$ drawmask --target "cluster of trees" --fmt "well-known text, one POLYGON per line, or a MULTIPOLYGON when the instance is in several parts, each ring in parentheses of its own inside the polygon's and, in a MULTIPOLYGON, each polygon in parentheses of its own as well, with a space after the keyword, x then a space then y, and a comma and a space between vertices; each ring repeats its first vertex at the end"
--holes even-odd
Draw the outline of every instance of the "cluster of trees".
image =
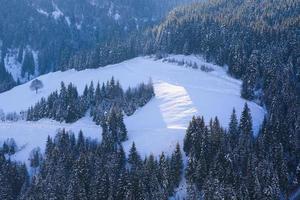
MULTIPOLYGON (((273 2, 268 0, 247 2, 239 0, 230 2, 223 0, 218 0, 194 4, 190 6, 182 7, 173 10, 166 19, 165 21, 144 36, 149 39, 144 44, 144 52, 151 53, 164 52, 162 53, 200 54, 204 55, 208 61, 213 61, 220 65, 228 65, 230 74, 237 78, 243 79, 243 83, 242 96, 250 100, 257 99, 262 103, 272 100, 273 96, 269 97, 262 97, 261 89, 267 93, 276 85, 284 85, 284 87, 290 87, 299 89, 300 74, 300 70, 299 66, 300 62, 299 55, 300 37, 298 29, 300 24, 298 18, 298 10, 300 6, 299 2, 294 0, 284 1, 277 0, 273 2), (280 75, 285 75, 284 80, 282 80, 280 75)), ((276 90, 281 94, 283 89, 276 90)))
POLYGON ((239 122, 234 110, 232 114, 228 130, 222 128, 217 118, 210 121, 209 125, 205 124, 203 117, 194 117, 190 123, 184 141, 184 150, 188 158, 188 165, 186 169, 187 191, 188 189, 187 199, 198 199, 202 197, 205 199, 240 199, 241 196, 244 199, 268 199, 270 200, 283 198, 287 198, 289 193, 289 187, 295 184, 299 186, 300 171, 298 170, 293 176, 289 176, 288 171, 288 163, 285 156, 282 142, 275 144, 272 141, 276 140, 276 133, 269 128, 265 121, 258 137, 254 138, 252 128, 252 119, 250 111, 246 103, 239 122))
POLYGON ((19 62, 22 63, 22 67, 21 72, 22 77, 25 77, 26 74, 27 76, 28 81, 30 78, 31 75, 32 77, 35 73, 35 65, 36 65, 34 60, 33 53, 30 51, 25 51, 24 54, 24 60, 23 57, 23 51, 22 48, 19 52, 20 56, 19 62))
MULTIPOLYGON (((63 130, 58 133, 54 139, 48 137, 44 159, 36 163, 40 163, 40 167, 39 171, 32 179, 31 184, 20 194, 20 199, 70 199, 74 200, 101 199, 166 199, 173 193, 174 188, 178 186, 183 168, 182 157, 179 144, 170 158, 162 153, 157 160, 152 154, 144 159, 139 154, 134 143, 127 158, 120 142, 116 142, 112 148, 107 148, 106 141, 109 137, 113 138, 113 134, 108 136, 103 135, 103 141, 99 143, 84 137, 81 131, 76 139, 73 133, 68 133, 63 130)), ((36 159, 40 159, 38 155, 36 159)))
MULTIPOLYGON (((199 68, 199 64, 198 66, 197 62, 185 61, 184 59, 180 60, 176 60, 175 58, 164 58, 163 57, 162 62, 166 62, 174 64, 177 64, 179 66, 183 66, 195 69, 200 69, 202 71, 207 72, 211 72, 215 70, 213 68, 208 66, 204 64, 202 64, 199 68)), ((159 56, 161 55, 157 55, 159 56)), ((161 57, 157 57, 159 58, 161 57)))
POLYGON ((8 145, 4 144, 2 149, 1 147, 0 150, 0 199, 11 200, 19 199, 18 198, 24 189, 25 190, 29 183, 29 177, 25 164, 16 163, 16 162, 9 160, 11 159, 6 159, 6 154, 14 154, 11 151, 7 152, 8 148, 8 145))
MULTIPOLYGON (((0 93, 5 91, 17 85, 16 84, 16 83, 10 73, 7 72, 5 68, 4 62, 3 60, 1 61, 0 59, 0 93)), ((1 55, 0 57, 1 59, 1 55)))
POLYGON ((35 121, 44 118, 50 118, 61 122, 64 121, 68 123, 71 123, 76 121, 85 115, 88 110, 96 123, 101 124, 105 119, 108 112, 114 107, 118 108, 119 113, 123 114, 123 110, 126 115, 132 115, 138 108, 143 106, 150 101, 150 100, 154 95, 154 88, 151 80, 146 84, 142 83, 135 88, 129 88, 124 92, 119 82, 112 79, 105 84, 103 82, 102 86, 98 82, 95 89, 93 81, 89 86, 86 86, 82 95, 79 95, 76 87, 70 83, 67 87, 62 81, 61 85, 60 92, 56 91, 50 94, 47 99, 43 98, 34 106, 28 109, 27 114, 27 121, 35 121))
POLYGON ((3 142, 2 149, 0 148, 3 154, 12 155, 16 153, 18 149, 18 145, 17 147, 15 140, 12 138, 11 138, 7 139, 7 140, 3 142))
POLYGON ((15 112, 11 112, 5 113, 1 108, 0 111, 0 122, 9 121, 17 121, 23 119, 21 120, 25 120, 26 118, 26 112, 21 112, 19 113, 15 112))
MULTIPOLYGON (((208 61, 212 61, 220 65, 228 65, 228 71, 232 76, 243 79, 241 94, 244 98, 255 101, 264 106, 268 112, 265 123, 269 132, 274 133, 273 139, 269 142, 269 146, 274 148, 281 143, 284 157, 287 162, 288 180, 292 180, 300 161, 299 153, 300 149, 300 71, 300 53, 299 14, 300 2, 293 0, 282 1, 278 0, 246 1, 239 0, 233 1, 218 0, 199 3, 184 7, 179 7, 171 12, 165 21, 144 36, 149 39, 143 42, 144 52, 151 53, 161 52, 165 53, 202 54, 208 61)), ((299 186, 299 183, 290 181, 289 186, 290 191, 299 186)))

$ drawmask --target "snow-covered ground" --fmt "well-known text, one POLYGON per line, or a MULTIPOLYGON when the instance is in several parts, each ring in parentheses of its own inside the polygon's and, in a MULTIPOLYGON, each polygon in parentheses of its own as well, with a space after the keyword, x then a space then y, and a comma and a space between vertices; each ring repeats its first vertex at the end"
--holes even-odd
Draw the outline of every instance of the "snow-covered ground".
MULTIPOLYGON (((28 80, 28 76, 26 74, 23 78, 21 74, 22 68, 22 61, 21 64, 18 60, 19 49, 8 49, 8 50, 4 59, 4 66, 8 73, 10 73, 15 81, 19 81, 18 80, 23 83, 27 81, 28 80)), ((31 78, 37 76, 38 74, 38 62, 39 64, 38 57, 38 51, 33 50, 30 46, 26 46, 26 47, 23 51, 22 60, 24 60, 25 54, 26 51, 31 52, 33 56, 35 68, 34 75, 32 76, 31 74, 31 78)))
MULTIPOLYGON (((177 142, 182 144, 187 126, 193 115, 203 115, 207 122, 213 117, 218 116, 223 126, 227 128, 232 109, 235 108, 239 117, 244 105, 245 100, 240 97, 240 92, 241 82, 226 75, 224 69, 215 65, 206 63, 199 57, 193 56, 170 56, 179 60, 183 59, 187 61, 197 62, 199 66, 202 64, 208 65, 215 70, 211 72, 205 72, 168 63, 163 63, 161 60, 155 61, 149 58, 140 57, 117 64, 97 69, 89 69, 81 71, 70 70, 63 72, 56 72, 41 76, 38 78, 44 82, 44 88, 37 94, 29 89, 30 82, 19 86, 7 92, 0 94, 0 107, 6 112, 10 112, 14 111, 19 112, 26 109, 37 101, 42 97, 46 97, 52 92, 60 87, 60 81, 67 83, 72 82, 78 87, 79 92, 83 91, 85 85, 92 81, 101 83, 105 82, 114 76, 116 80, 119 80, 124 89, 130 86, 135 86, 142 82, 147 82, 151 76, 154 83, 156 97, 133 115, 124 119, 129 133, 129 140, 124 143, 125 151, 129 149, 134 140, 139 151, 143 155, 151 153, 158 155, 163 151, 167 153, 173 151, 177 142)), ((30 122, 20 121, 15 123, 11 122, 0 123, 0 141, 9 138, 14 138, 19 146, 25 145, 23 150, 16 155, 16 159, 23 161, 27 159, 30 151, 35 147, 39 146, 43 149, 48 135, 54 136, 56 130, 63 127, 76 133, 82 129, 86 136, 97 139, 101 139, 101 128, 93 124, 90 118, 86 117, 73 124, 62 124, 46 119, 36 122, 30 122)), ((263 108, 252 102, 248 102, 253 118, 255 133, 257 131, 263 119, 265 112, 263 108)))

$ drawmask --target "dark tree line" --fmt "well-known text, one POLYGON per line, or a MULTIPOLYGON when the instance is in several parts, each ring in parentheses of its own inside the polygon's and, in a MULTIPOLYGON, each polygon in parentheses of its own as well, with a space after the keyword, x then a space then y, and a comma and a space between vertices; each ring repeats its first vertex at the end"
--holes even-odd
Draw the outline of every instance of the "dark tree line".
POLYGON ((190 123, 184 141, 184 150, 188 158, 188 165, 186 169, 187 188, 188 192, 187 199, 196 199, 202 197, 205 199, 242 199, 261 199, 270 200, 283 198, 287 198, 289 193, 289 187, 296 183, 299 183, 299 174, 293 177, 288 175, 288 163, 285 156, 282 143, 275 144, 271 142, 276 136, 272 130, 267 125, 265 121, 257 138, 253 138, 252 123, 252 119, 250 111, 246 103, 239 122, 234 110, 232 114, 228 130, 222 128, 217 118, 210 121, 209 125, 205 124, 203 117, 194 117, 190 123))
POLYGON ((131 115, 140 107, 142 107, 151 100, 154 95, 154 90, 152 82, 139 84, 136 88, 129 88, 124 92, 119 82, 112 79, 105 84, 100 85, 99 81, 95 87, 92 81, 89 86, 86 86, 82 95, 79 95, 76 87, 71 82, 67 87, 62 81, 60 91, 52 92, 47 99, 43 98, 34 106, 28 109, 27 114, 27 121, 35 121, 44 118, 50 118, 61 122, 64 121, 68 123, 71 123, 76 121, 85 115, 88 110, 90 110, 90 114, 95 122, 100 125, 105 120, 107 113, 109 113, 111 109, 118 110, 118 114, 122 116, 123 111, 127 115, 131 115))

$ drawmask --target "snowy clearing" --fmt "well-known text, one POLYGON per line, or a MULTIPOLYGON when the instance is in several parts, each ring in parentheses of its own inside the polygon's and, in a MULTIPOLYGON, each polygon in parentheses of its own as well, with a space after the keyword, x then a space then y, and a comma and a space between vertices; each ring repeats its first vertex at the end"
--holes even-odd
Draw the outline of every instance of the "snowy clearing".
MULTIPOLYGON (((227 128, 232 109, 235 108, 239 117, 244 106, 245 100, 240 97, 240 92, 241 82, 228 76, 223 68, 204 62, 200 57, 192 56, 169 56, 179 60, 183 59, 187 61, 197 62, 199 65, 203 64, 208 65, 215 70, 211 72, 205 72, 198 70, 163 62, 161 60, 155 61, 149 58, 140 57, 117 64, 97 69, 89 69, 81 71, 70 70, 63 72, 56 72, 38 77, 44 84, 44 88, 37 94, 29 89, 30 82, 14 88, 7 92, 0 94, 0 108, 7 112, 26 110, 30 106, 37 102, 42 97, 46 97, 52 92, 59 88, 61 80, 67 83, 72 82, 77 86, 80 93, 83 92, 84 86, 92 81, 101 83, 105 82, 114 76, 117 81, 118 79, 125 90, 129 85, 133 87, 142 82, 147 82, 151 76, 153 81, 156 95, 149 103, 139 110, 132 116, 124 118, 128 131, 129 140, 124 143, 125 150, 128 151, 134 140, 141 155, 152 153, 158 156, 162 151, 169 153, 173 151, 178 140, 182 146, 182 144, 187 126, 193 115, 199 115, 204 116, 207 122, 213 117, 218 116, 222 125, 227 128)), ((39 146, 43 149, 48 135, 54 136, 58 128, 65 128, 77 133, 81 128, 85 135, 92 138, 101 139, 101 128, 95 125, 89 117, 86 117, 73 124, 63 124, 50 120, 45 119, 37 122, 27 122, 23 121, 15 122, 6 122, 0 123, 0 141, 14 137, 19 147, 25 145, 23 150, 16 155, 16 160, 20 160, 25 161, 28 157, 30 151, 35 147, 39 146)), ((257 132, 265 114, 264 109, 253 102, 248 102, 253 118, 255 132, 257 132)))

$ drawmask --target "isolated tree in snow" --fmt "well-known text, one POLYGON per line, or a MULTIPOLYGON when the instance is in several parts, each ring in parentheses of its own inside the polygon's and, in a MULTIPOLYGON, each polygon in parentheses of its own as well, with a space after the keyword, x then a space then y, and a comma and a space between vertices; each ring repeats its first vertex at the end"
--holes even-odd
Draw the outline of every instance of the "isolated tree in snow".
POLYGON ((30 89, 36 91, 37 94, 38 92, 38 90, 44 87, 43 82, 38 79, 36 79, 32 81, 30 87, 30 89))

